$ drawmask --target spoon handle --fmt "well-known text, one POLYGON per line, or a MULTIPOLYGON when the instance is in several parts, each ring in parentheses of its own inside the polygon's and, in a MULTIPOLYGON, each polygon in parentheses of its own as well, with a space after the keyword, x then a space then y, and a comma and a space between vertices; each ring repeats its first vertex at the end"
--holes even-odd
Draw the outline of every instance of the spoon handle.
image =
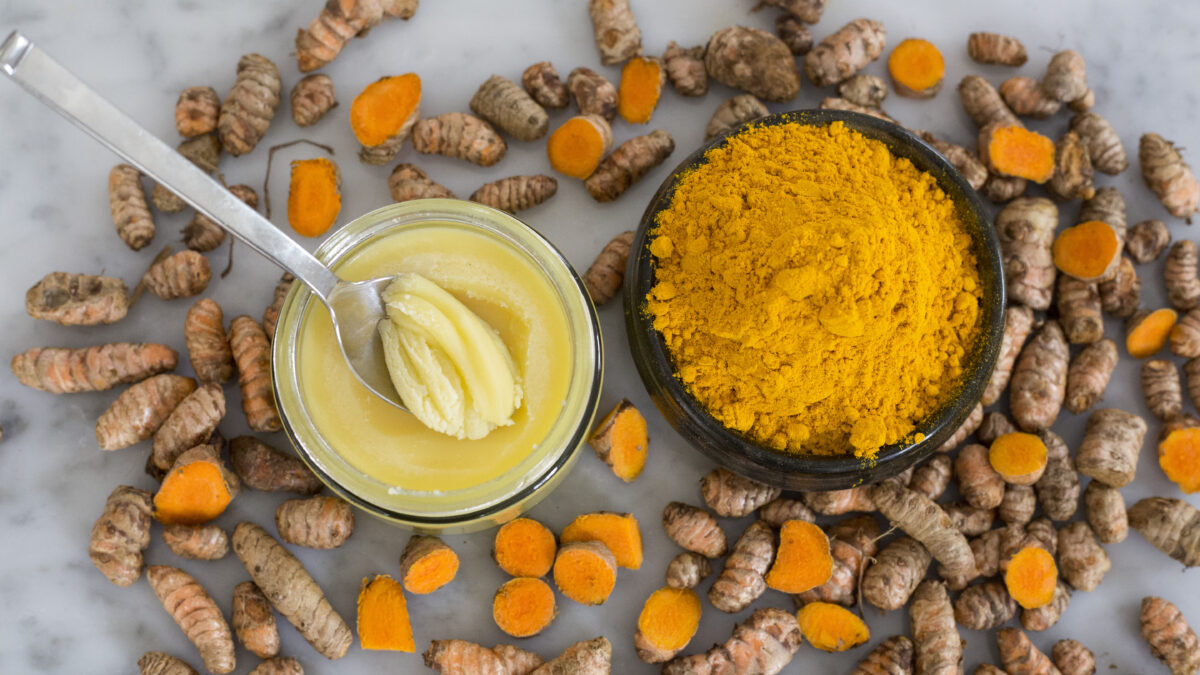
POLYGON ((0 70, 33 95, 199 211, 221 225, 263 256, 285 269, 310 287, 322 300, 326 300, 339 281, 338 277, 300 245, 176 151, 151 134, 93 90, 16 30, 0 46, 0 70))

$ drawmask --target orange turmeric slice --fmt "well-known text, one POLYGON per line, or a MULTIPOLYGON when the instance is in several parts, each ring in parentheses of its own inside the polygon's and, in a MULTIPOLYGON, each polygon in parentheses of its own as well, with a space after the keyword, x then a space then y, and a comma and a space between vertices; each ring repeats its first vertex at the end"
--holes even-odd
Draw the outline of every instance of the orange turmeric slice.
POLYGON ((917 98, 928 98, 934 96, 940 89, 945 73, 945 64, 943 56, 938 48, 926 39, 910 38, 902 41, 893 49, 888 60, 888 69, 897 93, 902 96, 917 98))
POLYGON ((239 484, 235 475, 224 467, 215 448, 210 445, 201 445, 181 453, 172 468, 167 474, 153 500, 155 518, 166 525, 198 525, 206 523, 221 515, 237 493, 239 484))
POLYGON ((459 567, 459 559, 456 553, 439 538, 426 535, 412 535, 400 558, 401 579, 405 590, 415 594, 426 594, 431 593, 454 579, 459 567))
POLYGON ((369 85, 353 100, 350 111, 351 128, 361 145, 369 147, 382 144, 401 131, 406 125, 410 127, 418 110, 421 97, 421 80, 414 72, 398 76, 385 77, 369 85))
POLYGON ((623 399, 597 426, 588 441, 602 461, 606 463, 619 478, 626 482, 631 482, 639 476, 645 466, 648 437, 646 421, 639 411, 627 400, 623 399))
POLYGON ((557 550, 557 545, 554 534, 544 524, 529 518, 518 518, 505 524, 497 531, 494 542, 493 556, 500 568, 505 572, 515 577, 541 577, 549 573, 554 561, 557 550))
POLYGON ((561 593, 570 599, 585 605, 600 605, 606 601, 614 588, 617 574, 617 566, 613 555, 604 544, 598 541, 585 541, 566 544, 559 550, 553 569, 553 576, 555 584, 561 593))
POLYGON ((1040 479, 1046 468, 1048 460, 1048 450, 1041 438, 1033 434, 1021 432, 1012 432, 997 437, 990 446, 988 454, 989 462, 993 469, 1008 483, 1021 486, 1031 486, 1040 479))
POLYGON ((1034 609, 1045 606, 1052 600, 1058 580, 1058 569, 1053 557, 1049 552, 1038 546, 1029 546, 1020 550, 1010 559, 1004 578, 1005 584, 1011 596, 1023 609, 1034 609))
POLYGON ((599 541, 611 552, 618 566, 630 569, 640 569, 643 559, 643 546, 638 522, 632 514, 622 514, 610 512, 598 512, 580 515, 562 530, 560 539, 563 544, 590 541, 599 541))
POLYGON ((1159 352, 1165 345, 1177 318, 1177 314, 1174 310, 1167 308, 1162 308, 1154 311, 1142 310, 1134 314, 1126 323, 1126 347, 1129 354, 1135 358, 1146 358, 1159 352))
POLYGON ((1050 138, 1008 122, 994 122, 981 129, 978 143, 981 158, 992 172, 1000 175, 1026 179, 1039 183, 1045 183, 1053 176, 1055 167, 1055 145, 1050 138))
POLYGON ((288 198, 288 221, 292 228, 302 236, 315 237, 325 233, 335 222, 341 210, 340 173, 336 164, 331 160, 324 158, 306 159, 291 162, 291 176, 288 198))
POLYGON ((547 583, 537 578, 519 577, 508 581, 499 588, 493 598, 493 618, 498 627, 510 636, 519 638, 530 637, 537 634, 552 622, 557 612, 554 593, 547 583))
POLYGON ((1106 222, 1093 220, 1066 229, 1059 233, 1053 244, 1052 251, 1055 266, 1063 273, 1086 282, 1110 278, 1120 264, 1122 244, 1115 230, 1106 222))
POLYGON ((813 523, 791 519, 782 525, 780 533, 780 542, 774 563, 765 578, 767 586, 773 589, 792 594, 802 593, 828 582, 833 572, 833 561, 828 537, 822 529, 813 523))
POLYGON ((797 612, 797 619, 802 635, 815 648, 830 652, 844 651, 867 641, 870 636, 868 627, 859 617, 849 610, 837 604, 818 601, 808 603, 797 612))
POLYGON ((646 600, 638 619, 635 645, 644 642, 652 649, 639 649, 639 657, 648 662, 660 662, 668 660, 691 641, 698 628, 702 612, 701 602, 695 591, 689 588, 681 589, 666 587, 654 591, 646 600))
POLYGON ((570 118, 551 134, 547 142, 547 154, 551 165, 554 170, 565 175, 584 180, 592 175, 602 159, 607 155, 613 141, 610 124, 602 117, 593 113, 570 118))
POLYGON ((415 653, 415 645, 406 602, 400 583, 385 575, 378 575, 371 580, 363 579, 357 603, 357 630, 361 647, 368 650, 385 650, 415 653))
POLYGON ((635 57, 626 62, 622 69, 621 78, 618 88, 618 114, 629 124, 644 124, 649 122, 659 100, 665 80, 665 70, 657 58, 635 57))
POLYGON ((1158 446, 1158 458, 1160 466, 1169 480, 1177 484, 1183 492, 1190 494, 1200 491, 1200 428, 1188 427, 1174 429, 1165 436, 1158 446))

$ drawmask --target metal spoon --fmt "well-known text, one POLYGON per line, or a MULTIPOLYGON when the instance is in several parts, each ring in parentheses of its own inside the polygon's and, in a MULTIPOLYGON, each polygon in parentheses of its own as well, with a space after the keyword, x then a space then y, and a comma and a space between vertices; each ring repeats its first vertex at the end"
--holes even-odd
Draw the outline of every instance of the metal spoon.
POLYGON ((357 379, 375 395, 407 412, 387 373, 377 323, 387 317, 380 294, 393 279, 389 277, 350 283, 341 279, 296 242, 173 149, 117 109, 17 31, 12 32, 0 46, 0 70, 48 106, 71 121, 133 165, 236 236, 246 244, 305 283, 328 307, 340 348, 357 379))

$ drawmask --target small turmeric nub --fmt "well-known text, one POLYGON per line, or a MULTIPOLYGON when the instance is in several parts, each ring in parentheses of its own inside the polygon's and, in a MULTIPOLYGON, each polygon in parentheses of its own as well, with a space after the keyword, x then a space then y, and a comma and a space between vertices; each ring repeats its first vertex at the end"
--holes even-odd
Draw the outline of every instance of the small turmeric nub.
POLYGON ((626 482, 632 482, 640 475, 645 465, 648 437, 645 418, 627 399, 622 399, 610 413, 600 421, 588 441, 602 461, 609 466, 617 477, 626 482))
POLYGON ((814 602, 807 604, 798 611, 797 618, 802 635, 813 647, 829 652, 842 652, 865 642, 870 638, 869 629, 859 617, 849 610, 839 605, 825 602, 814 602))
POLYGON ((239 483, 235 475, 225 468, 215 448, 210 445, 200 445, 181 454, 165 477, 153 500, 155 518, 165 525, 198 525, 206 523, 221 515, 238 491, 239 483))
POLYGON ((562 174, 583 180, 590 176, 610 149, 613 142, 611 128, 607 120, 597 114, 586 114, 570 118, 551 134, 547 142, 547 154, 552 168, 562 174))
POLYGON ((1168 479, 1177 484, 1183 492, 1189 494, 1200 491, 1200 428, 1191 427, 1176 429, 1168 434, 1158 445, 1158 461, 1168 479))
POLYGON ((340 173, 336 164, 327 157, 292 161, 288 200, 288 223, 300 236, 314 237, 322 235, 335 223, 341 208, 340 173))
POLYGON ((1003 580, 1011 596, 1022 608, 1033 609, 1045 606, 1053 599, 1058 580, 1058 569, 1052 554, 1039 546, 1032 545, 1019 550, 1010 560, 1003 580))
POLYGON ((357 630, 361 647, 367 650, 385 650, 415 653, 415 646, 405 598, 400 583, 385 575, 378 575, 372 580, 363 579, 357 602, 357 630))
POLYGON ((596 541, 602 543, 613 555, 617 565, 629 569, 640 569, 643 559, 643 548, 641 535, 637 520, 632 514, 624 514, 609 512, 598 512, 580 515, 563 529, 560 539, 563 544, 588 541, 596 541))
POLYGON ((665 71, 660 61, 652 57, 635 57, 626 62, 622 69, 620 82, 618 88, 618 114, 629 124, 644 124, 649 122, 660 98, 665 79, 665 71))
POLYGON ((780 533, 780 542, 773 565, 765 576, 766 585, 770 588, 787 593, 801 593, 826 583, 832 575, 833 563, 828 536, 818 525, 804 521, 794 520, 783 523, 780 533))
POLYGON ((1052 253, 1055 265, 1063 273, 1085 282, 1101 280, 1110 277, 1120 264, 1122 244, 1119 236, 1112 226, 1102 221, 1093 220, 1065 229, 1055 238, 1052 248, 1052 253))
POLYGON ((1005 121, 989 124, 981 129, 979 137, 979 149, 981 157, 990 170, 1000 175, 1027 179, 1040 184, 1048 181, 1055 173, 1055 144, 1050 138, 1005 121))
POLYGON ((560 548, 553 567, 553 575, 555 583, 561 593, 570 599, 585 605, 600 605, 606 601, 614 588, 617 574, 617 564, 613 555, 601 541, 581 541, 567 544, 560 548))
POLYGON ((517 518, 500 527, 495 536, 493 552, 493 556, 499 567, 505 572, 515 577, 543 577, 551 570, 557 551, 557 545, 554 534, 544 524, 529 518, 517 518))
POLYGON ((661 663, 669 660, 689 643, 699 626, 702 611, 701 602, 694 590, 667 587, 656 590, 646 600, 639 616, 634 641, 638 657, 648 663, 661 663))
POLYGON ((401 579, 404 587, 408 592, 416 594, 429 594, 453 580, 459 568, 459 558, 453 550, 439 538, 425 535, 412 535, 400 558, 401 579))
POLYGON ((898 95, 915 98, 931 98, 940 90, 945 72, 945 62, 940 50, 929 41, 917 38, 908 38, 899 43, 892 51, 888 60, 888 70, 898 95))
POLYGON ((1020 432, 1003 434, 994 441, 989 449, 989 463, 1006 482, 1015 485, 1030 486, 1037 482, 1046 469, 1048 454, 1046 445, 1037 435, 1020 432))
POLYGON ((1165 345, 1176 322, 1177 314, 1173 309, 1162 308, 1154 311, 1142 310, 1134 314, 1126 324, 1126 347, 1129 354, 1135 358, 1146 358, 1159 352, 1165 345))
POLYGON ((357 140, 365 147, 377 146, 398 135, 406 135, 418 115, 421 96, 421 79, 414 72, 402 75, 382 78, 369 85, 353 100, 350 110, 350 124, 357 140))
POLYGON ((508 635, 519 638, 530 637, 539 633, 553 621, 557 612, 554 593, 550 586, 540 578, 518 577, 508 581, 498 589, 493 599, 493 618, 497 626, 508 635))

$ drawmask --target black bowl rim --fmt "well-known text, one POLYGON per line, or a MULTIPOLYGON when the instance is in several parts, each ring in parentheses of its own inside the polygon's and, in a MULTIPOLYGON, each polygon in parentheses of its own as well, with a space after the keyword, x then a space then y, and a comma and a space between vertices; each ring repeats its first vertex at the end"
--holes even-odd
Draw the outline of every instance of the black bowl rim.
POLYGON ((980 399, 998 357, 1005 318, 1005 283, 998 239, 979 195, 945 158, 909 130, 878 118, 848 111, 808 109, 777 113, 746 123, 702 145, 675 167, 650 200, 636 232, 627 266, 623 295, 627 334, 638 372, 653 401, 669 422, 694 447, 713 460, 751 478, 787 489, 822 490, 841 489, 895 475, 931 455, 960 427, 980 399), (822 127, 837 122, 886 144, 895 156, 909 158, 918 168, 933 175, 939 186, 950 196, 979 232, 984 255, 979 258, 980 272, 994 280, 995 293, 980 299, 985 318, 973 366, 965 375, 959 392, 934 413, 934 422, 920 442, 893 444, 880 449, 872 460, 853 457, 790 454, 766 448, 728 429, 704 409, 679 382, 663 341, 644 313, 644 300, 653 284, 654 274, 648 239, 658 213, 668 206, 681 173, 704 163, 706 153, 750 126, 774 125, 793 122, 822 127))

